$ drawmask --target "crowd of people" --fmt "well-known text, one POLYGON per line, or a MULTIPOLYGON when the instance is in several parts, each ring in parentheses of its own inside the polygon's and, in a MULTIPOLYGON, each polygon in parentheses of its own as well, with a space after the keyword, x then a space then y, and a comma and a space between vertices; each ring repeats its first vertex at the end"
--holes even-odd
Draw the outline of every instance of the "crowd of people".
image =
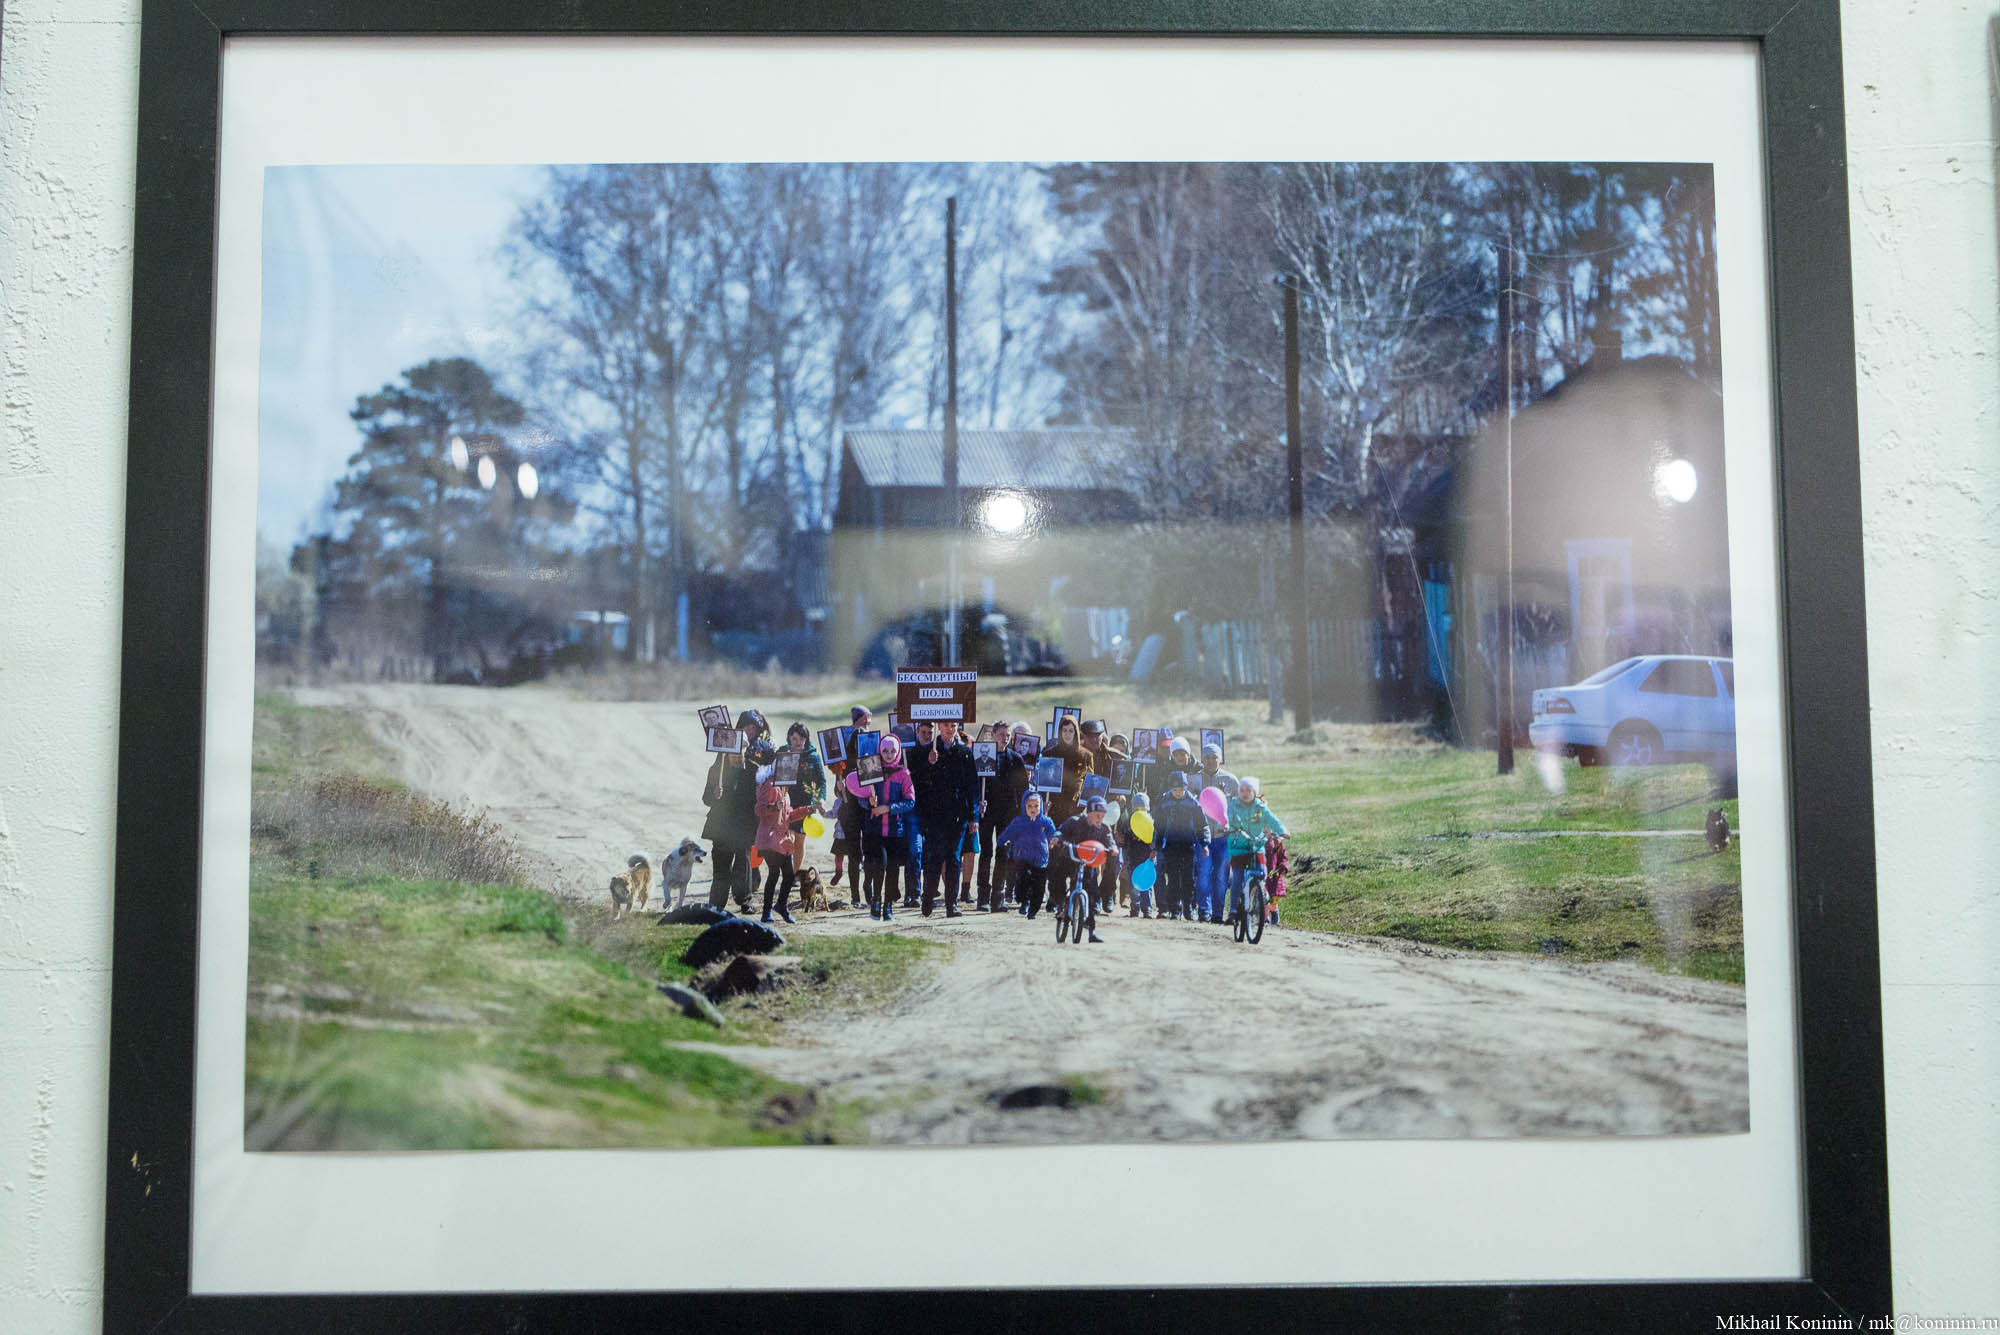
MULTIPOLYGON (((1154 755, 1132 756, 1126 735, 1065 715, 1039 758, 1062 760, 1060 787, 1043 793, 1033 787, 1034 763, 1013 741, 1037 735, 1028 724, 994 720, 989 736, 997 743, 991 774, 980 774, 964 724, 921 721, 903 737, 884 732, 875 746, 881 773, 864 775, 857 756, 823 761, 804 722, 791 722, 782 744, 796 759, 780 767, 778 745, 762 712, 747 708, 735 720, 743 739, 740 754, 717 754, 703 786, 713 870, 710 903, 747 912, 762 880, 762 920, 793 922, 788 906, 811 829, 832 822, 830 890, 847 878, 850 899, 880 921, 892 921, 897 907, 956 919, 968 911, 1036 916, 1045 906, 1058 912, 1080 883, 1090 906, 1084 929, 1097 942, 1097 915, 1123 907, 1128 916, 1224 923, 1240 900, 1243 883, 1260 853, 1281 856, 1287 829, 1264 800, 1259 780, 1224 769, 1221 746, 1205 744, 1198 761, 1187 740, 1162 729, 1154 755), (1107 798, 1089 778, 1109 779, 1129 760, 1132 789, 1107 798), (1205 809, 1199 796, 1210 788, 1221 792, 1205 809)), ((850 712, 851 736, 873 733, 872 711, 857 704, 850 712)))

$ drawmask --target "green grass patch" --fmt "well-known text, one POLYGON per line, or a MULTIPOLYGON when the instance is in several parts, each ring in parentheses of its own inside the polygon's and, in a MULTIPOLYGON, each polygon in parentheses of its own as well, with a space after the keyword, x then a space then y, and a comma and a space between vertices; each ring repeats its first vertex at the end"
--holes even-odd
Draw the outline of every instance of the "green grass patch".
POLYGON ((624 962, 567 941, 568 928, 552 897, 520 887, 432 881, 293 878, 252 889, 246 1143, 250 1149, 378 1149, 775 1144, 833 1140, 854 1132, 841 1109, 819 1108, 794 1088, 712 1052, 679 1047, 680 1042, 742 1042, 748 1036, 684 1018, 624 962))
POLYGON ((1720 853, 1709 852, 1700 832, 1708 807, 1718 804, 1735 825, 1736 800, 1709 802, 1713 782, 1700 765, 1666 766, 1640 770, 1585 769, 1570 762, 1554 771, 1561 787, 1551 787, 1529 757, 1513 776, 1496 776, 1490 756, 1439 749, 1438 753, 1351 759, 1328 766, 1273 761, 1261 773, 1273 805, 1293 826, 1291 892, 1283 904, 1286 925, 1402 938, 1455 949, 1512 951, 1591 961, 1631 959, 1665 972, 1739 983, 1743 977, 1739 848, 1734 841, 1720 853))
POLYGON ((1081 1074, 1068 1074, 1063 1079, 1063 1083, 1069 1089, 1071 1106, 1095 1105, 1105 1103, 1109 1095, 1109 1091, 1089 1076, 1081 1074))

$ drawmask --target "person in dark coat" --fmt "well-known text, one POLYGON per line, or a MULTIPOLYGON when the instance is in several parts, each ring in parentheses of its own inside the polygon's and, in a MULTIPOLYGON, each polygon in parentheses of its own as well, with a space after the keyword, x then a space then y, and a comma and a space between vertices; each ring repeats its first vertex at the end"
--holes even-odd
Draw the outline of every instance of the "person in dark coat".
POLYGON ((717 754, 704 784, 703 801, 709 810, 701 834, 711 842, 711 876, 710 905, 720 908, 733 898, 738 912, 748 913, 754 885, 750 875, 749 857, 757 826, 755 768, 747 761, 764 725, 762 716, 752 709, 739 714, 736 727, 745 734, 741 752, 734 755, 717 754))
POLYGON ((977 819, 979 780, 970 748, 958 738, 955 720, 936 724, 926 720, 917 724, 918 742, 904 757, 916 787, 916 810, 923 848, 922 913, 930 917, 942 892, 947 917, 961 917, 958 901, 961 859, 959 849, 967 825, 977 819))
POLYGON ((1029 767, 1012 746, 1013 736, 1033 736, 1027 725, 1016 725, 1010 736, 996 730, 995 740, 998 747, 996 775, 986 780, 986 798, 980 820, 980 848, 977 871, 978 908, 996 913, 1004 908, 1013 879, 1008 852, 999 846, 999 833, 1020 809, 1022 796, 1027 790, 1031 775, 1029 767))
POLYGON ((1047 813, 1050 819, 1060 826, 1077 813, 1081 786, 1085 777, 1093 772, 1090 758, 1080 744, 1078 726, 1073 717, 1065 715, 1059 724, 1056 741, 1042 749, 1040 755, 1043 759, 1056 758, 1063 760, 1063 785, 1060 791, 1048 794, 1047 813))
POLYGON ((1194 915, 1197 848, 1207 843, 1207 820, 1190 788, 1186 772, 1177 770, 1169 772, 1168 792, 1152 806, 1156 847, 1159 862, 1157 891, 1163 916, 1191 919, 1194 915))

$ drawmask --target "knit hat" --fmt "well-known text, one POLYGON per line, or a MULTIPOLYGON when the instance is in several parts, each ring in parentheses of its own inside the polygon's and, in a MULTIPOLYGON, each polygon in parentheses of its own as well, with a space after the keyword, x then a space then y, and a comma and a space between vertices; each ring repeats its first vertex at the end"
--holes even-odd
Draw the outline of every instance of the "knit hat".
POLYGON ((1102 812, 1107 810, 1107 803, 1104 797, 1094 795, 1086 802, 1086 811, 1102 812))
POLYGON ((871 716, 871 711, 864 706, 857 704, 850 708, 850 717, 851 723, 857 723, 865 717, 871 716))
POLYGON ((1187 741, 1182 738, 1174 738, 1170 750, 1170 754, 1192 754, 1191 749, 1187 741))
POLYGON ((1220 762, 1223 753, 1220 745, 1211 742, 1203 745, 1202 754, 1204 759, 1212 755, 1220 762))
POLYGON ((1177 770, 1171 775, 1170 786, 1174 788, 1186 788, 1188 784, 1188 775, 1183 771, 1177 770))
POLYGON ((1135 810, 1150 810, 1150 797, 1144 792, 1135 790, 1130 796, 1130 809, 1135 810))

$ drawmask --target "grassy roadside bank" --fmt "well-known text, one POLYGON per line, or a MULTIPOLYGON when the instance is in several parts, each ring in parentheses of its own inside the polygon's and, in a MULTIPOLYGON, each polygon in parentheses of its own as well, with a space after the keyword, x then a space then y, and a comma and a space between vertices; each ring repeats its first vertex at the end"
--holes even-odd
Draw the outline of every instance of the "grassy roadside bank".
POLYGON ((809 985, 754 1000, 723 1002, 724 1030, 682 1016, 655 988, 693 975, 678 959, 699 928, 657 926, 651 915, 613 917, 600 905, 564 900, 537 887, 505 834, 482 817, 411 793, 392 777, 393 762, 352 715, 260 695, 253 738, 252 855, 245 1131, 250 1150, 752 1145, 865 1140, 858 1114, 715 1054, 676 1047, 683 1041, 742 1043, 777 1040, 784 1021, 888 996, 907 984, 937 948, 901 937, 794 941, 809 985))

